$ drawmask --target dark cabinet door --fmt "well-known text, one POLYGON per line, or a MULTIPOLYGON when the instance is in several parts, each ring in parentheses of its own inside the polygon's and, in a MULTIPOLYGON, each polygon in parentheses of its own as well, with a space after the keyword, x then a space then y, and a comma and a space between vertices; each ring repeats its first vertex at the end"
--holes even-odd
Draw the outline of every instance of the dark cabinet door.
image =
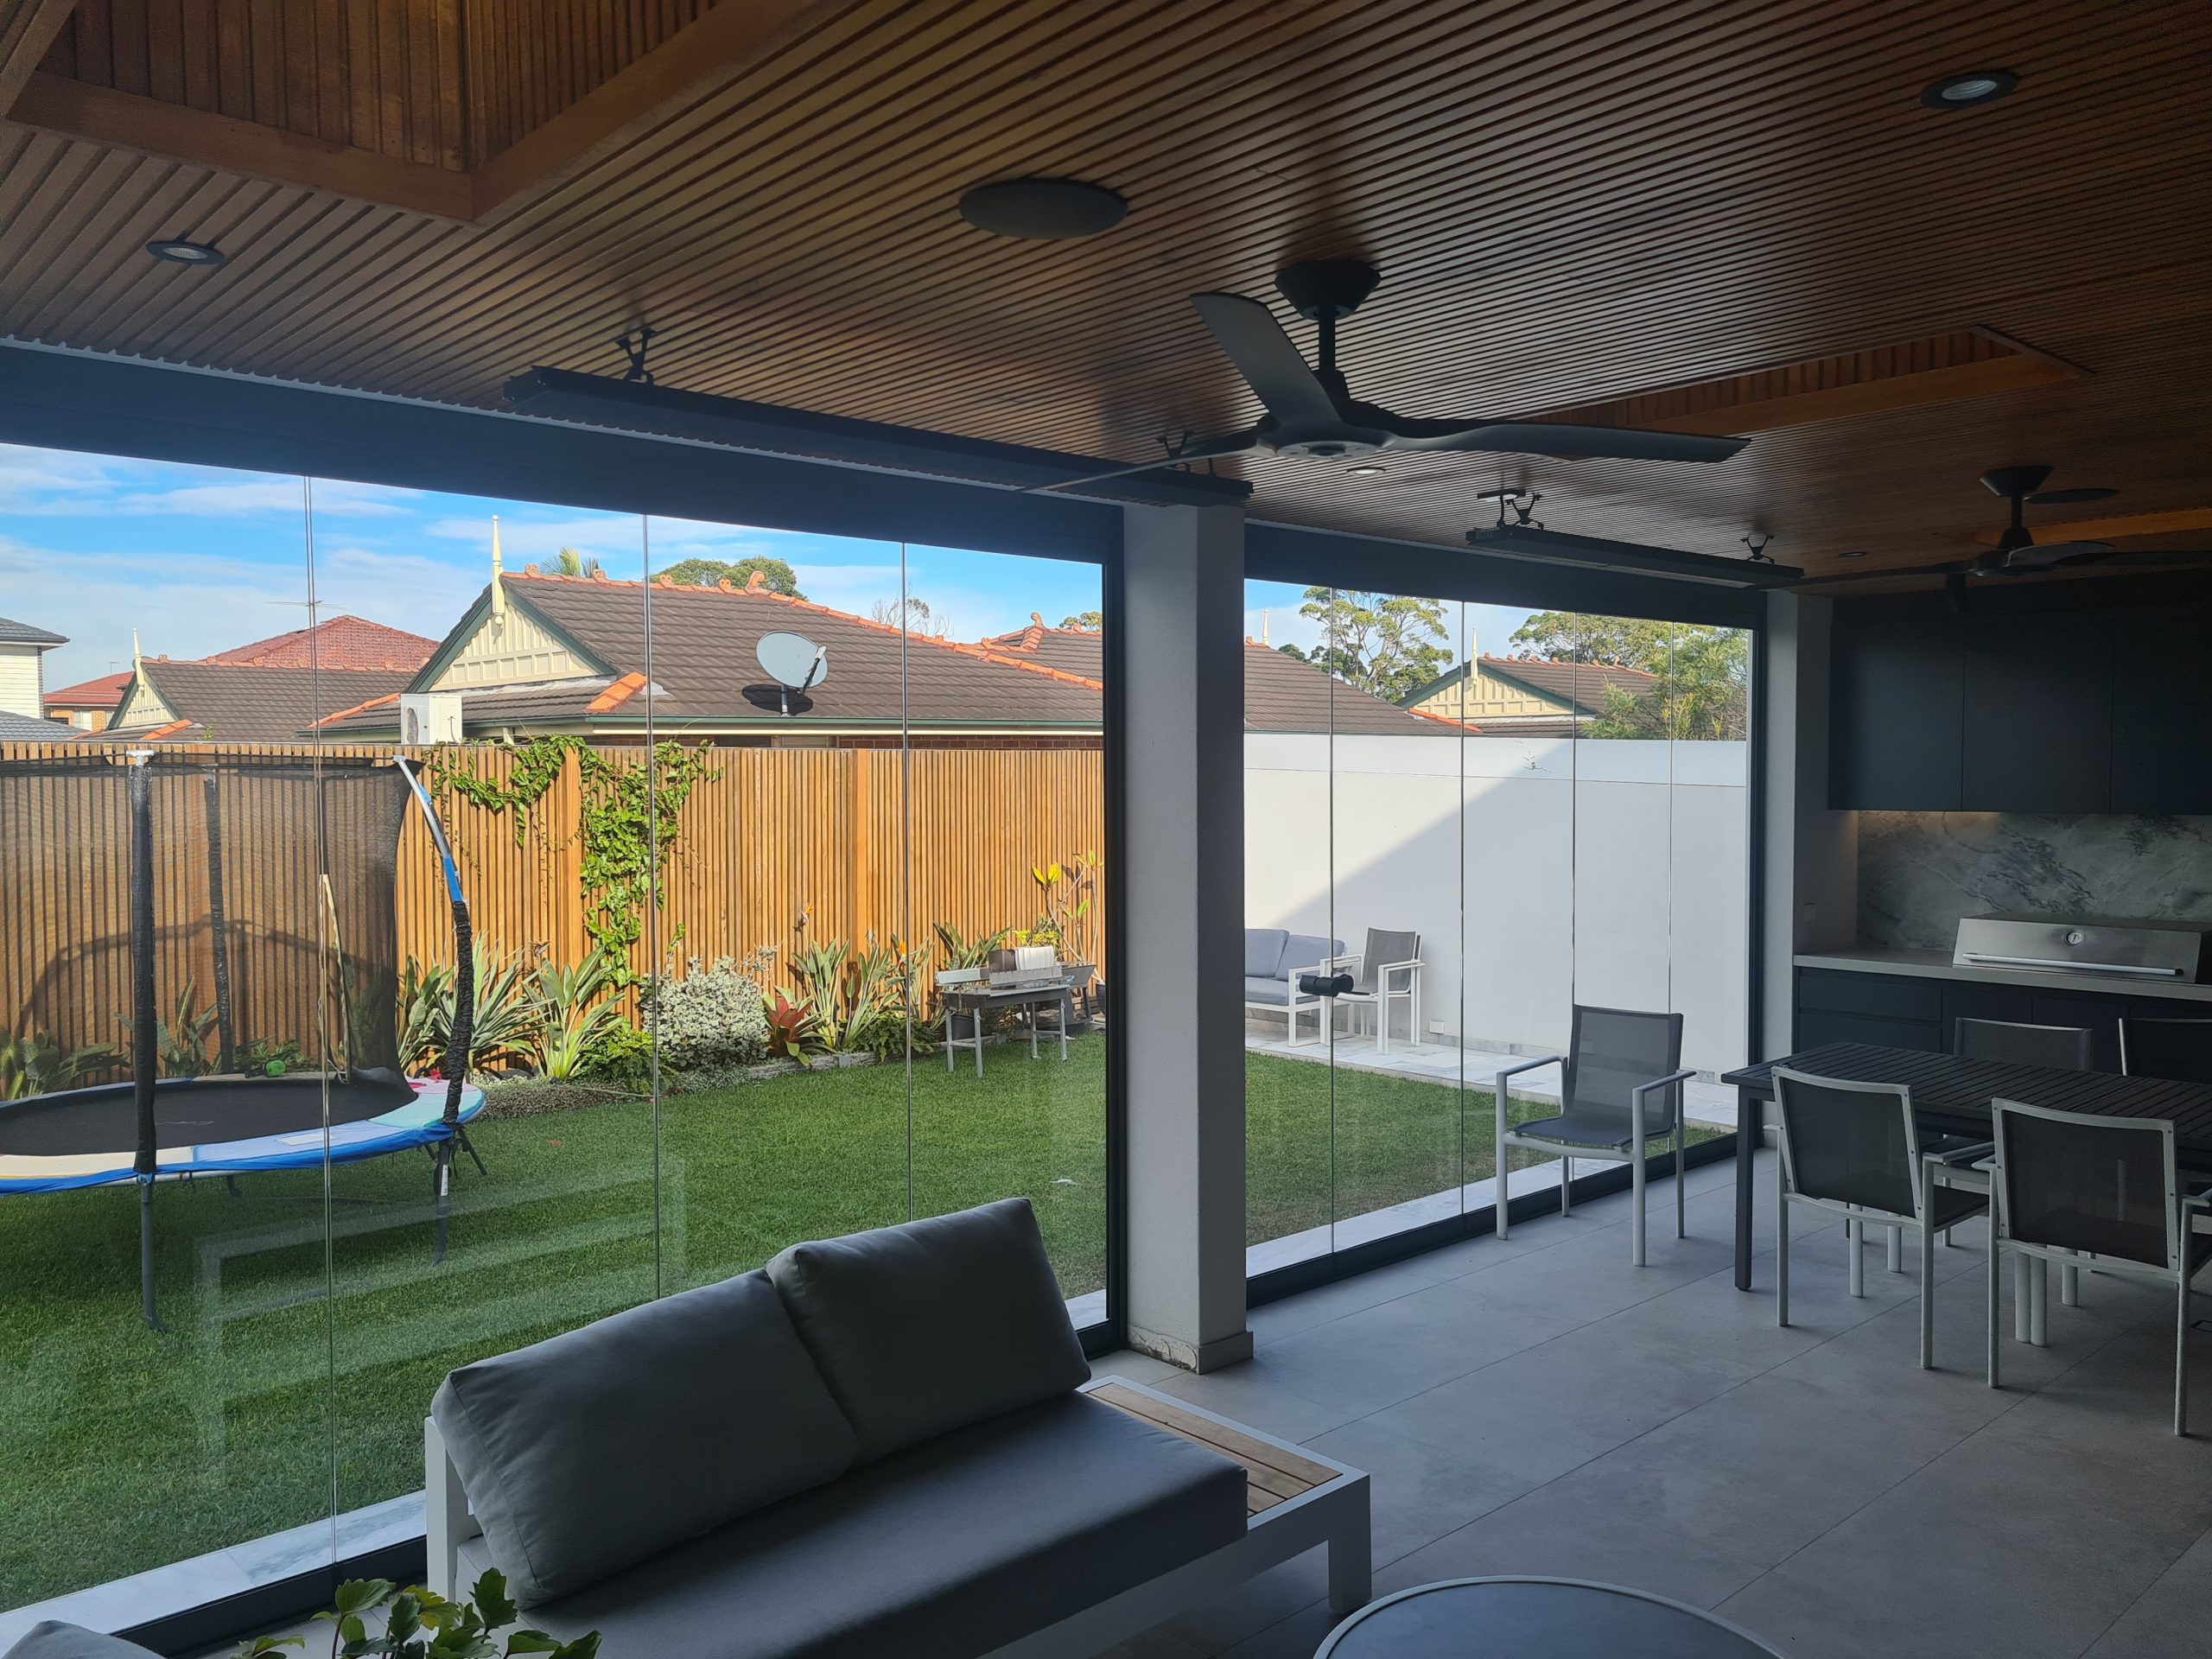
POLYGON ((1802 1007, 1797 1012, 1796 1046, 1801 1052, 1834 1043, 1850 1042, 1932 1052, 1947 1052, 1942 1026, 1932 1020, 1910 1020, 1863 1014, 1802 1007))
POLYGON ((2111 810, 2126 813, 2206 814, 2212 809, 2212 674, 2206 671, 2207 616, 2201 607, 2170 607, 2124 610, 2114 614, 2111 810))
POLYGON ((1970 617, 1965 632, 1961 807, 1969 810, 2056 813, 2106 811, 2111 804, 2113 736, 2113 636, 2110 613, 2056 612, 1970 617))
POLYGON ((1962 649, 1958 623, 1955 618, 1898 616, 1884 608, 1854 615, 1854 607, 1839 607, 1832 660, 1830 806, 1840 810, 1954 810, 1961 809, 1962 649))

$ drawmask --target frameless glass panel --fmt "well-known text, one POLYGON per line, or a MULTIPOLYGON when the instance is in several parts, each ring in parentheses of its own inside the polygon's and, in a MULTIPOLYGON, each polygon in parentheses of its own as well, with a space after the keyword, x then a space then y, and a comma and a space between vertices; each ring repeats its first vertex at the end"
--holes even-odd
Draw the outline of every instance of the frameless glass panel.
MULTIPOLYGON (((1715 1076, 1748 1063, 1748 782, 1751 633, 1747 630, 1677 624, 1674 628, 1669 729, 1671 746, 1673 881, 1671 1006, 1684 1014, 1684 1065, 1715 1076)), ((1693 1090, 1693 1117, 1726 1126, 1734 1122, 1730 1090, 1693 1090)))
POLYGON ((1244 652, 1245 911, 1243 995, 1246 1062, 1248 1264, 1255 1273, 1330 1253, 1334 1215, 1334 1020, 1327 1004, 1299 990, 1302 973, 1325 970, 1346 946, 1336 922, 1331 842, 1335 819, 1333 647, 1337 642, 1330 590, 1249 582, 1244 652))
POLYGON ((1403 705, 1440 694, 1467 632, 1464 605, 1396 594, 1337 590, 1330 600, 1334 635, 1333 902, 1352 988, 1336 1002, 1333 1247, 1340 1249, 1459 1213, 1463 1053, 1459 1041, 1458 1001, 1461 956, 1461 723, 1403 705))
MULTIPOLYGON (((423 1420, 436 1385, 453 1367, 529 1344, 652 1298, 661 1288, 659 1217, 682 1215, 690 1188, 680 1160, 658 1160, 639 990, 652 965, 652 826, 645 791, 648 635, 641 520, 501 499, 317 484, 315 487, 321 759, 327 780, 357 777, 396 821, 378 825, 377 850, 394 842, 391 889, 338 907, 354 1025, 385 1022, 396 1060, 388 1071, 359 1039, 333 1082, 329 1211, 332 1332, 321 1362, 302 1352, 296 1368, 332 1367, 340 1555, 420 1534, 423 1420), (392 941, 372 956, 353 944, 373 926, 392 941), (369 1097, 397 1073, 397 1103, 369 1097)), ((367 855, 327 783, 325 861, 340 893, 347 862, 367 855)))
POLYGON ((899 621, 906 690, 904 748, 873 752, 904 843, 887 892, 876 950, 893 952, 878 970, 887 982, 903 963, 912 1012, 905 1079, 912 1092, 913 1213, 932 1215, 1012 1195, 1030 1198, 1077 1325, 1103 1320, 1107 1259, 1106 1073, 1113 965, 1106 953, 1103 721, 1103 651, 1101 571, 1092 565, 916 547, 903 549, 899 621))
POLYGON ((300 655, 314 612, 300 479, 10 449, 6 645, 0 646, 0 1374, 10 1380, 0 1435, 0 1643, 29 1622, 26 1604, 97 1628, 116 1628, 328 1560, 332 1460, 323 1210, 327 1065, 347 1039, 329 999, 349 986, 372 1007, 378 994, 350 971, 389 952, 372 917, 344 963, 330 946, 332 912, 355 916, 376 863, 327 860, 314 669, 300 655))

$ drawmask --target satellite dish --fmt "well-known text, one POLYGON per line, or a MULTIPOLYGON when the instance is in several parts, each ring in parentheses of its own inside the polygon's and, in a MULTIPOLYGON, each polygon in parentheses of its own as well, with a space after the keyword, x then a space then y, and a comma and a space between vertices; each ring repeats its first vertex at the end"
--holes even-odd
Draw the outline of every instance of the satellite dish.
POLYGON ((791 694, 802 696, 827 678, 826 649, 802 635, 787 632, 773 632, 762 636, 756 646, 756 658, 760 666, 781 688, 781 712, 789 715, 791 694))

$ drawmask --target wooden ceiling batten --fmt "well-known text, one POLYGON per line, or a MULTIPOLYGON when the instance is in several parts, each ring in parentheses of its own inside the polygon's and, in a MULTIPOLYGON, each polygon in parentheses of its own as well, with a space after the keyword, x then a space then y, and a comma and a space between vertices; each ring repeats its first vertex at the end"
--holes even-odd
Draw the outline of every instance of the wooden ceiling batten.
POLYGON ((0 0, 0 111, 9 108, 68 23, 76 0, 0 0))
MULTIPOLYGON (((2195 99, 2212 60, 2212 19, 2181 0, 2115 7, 2080 0, 1726 0, 1658 8, 1572 0, 1482 7, 1419 0, 1282 7, 1249 0, 830 0, 753 61, 710 77, 485 224, 448 223, 71 143, 0 145, 0 329, 88 345, 473 404, 531 363, 607 372, 612 334, 643 317, 664 329, 655 359, 669 385, 1054 449, 1141 455, 1165 421, 1225 426, 1246 412, 1244 392, 1188 315, 1184 295, 1213 286, 1261 296, 1287 258, 1362 253, 1384 267, 1385 284, 1343 339, 1355 391, 1407 411, 1451 416, 1615 404, 1638 389, 1744 379, 1761 365, 1832 365, 1876 341, 1930 340, 1981 322, 2097 371, 1951 401, 1847 412, 1767 432, 1722 467, 1440 459, 1359 481, 1318 462, 1252 466, 1262 517, 1449 542, 1473 519, 1471 492, 1504 472, 1540 480, 1556 523, 1587 534, 1728 553, 1753 518, 1782 533, 1777 551, 1815 568, 1839 550, 1919 563, 1990 527, 1978 473, 2024 454, 2123 488, 2131 512, 2180 512, 2205 500, 2212 403, 2212 139, 2195 99), (1129 194, 1131 219, 1096 241, 1036 245, 980 237, 949 206, 976 178, 1028 171, 1093 176, 1129 194), (1915 101, 1933 73, 1999 57, 2024 77, 2018 94, 1983 112, 1939 115, 1915 101), (215 276, 150 267, 137 245, 196 220, 222 224, 233 263, 215 276)), ((511 101, 518 123, 591 95, 575 65, 640 62, 675 10, 620 0, 514 0, 543 14, 537 106, 511 101)), ((379 146, 437 124, 379 96, 372 113, 379 146)), ((442 4, 461 16, 494 0, 384 0, 378 20, 442 4)), ((207 98, 206 60, 184 51, 175 71, 183 96, 207 98)), ((1840 391, 1834 365, 1767 404, 1840 391)), ((429 36, 377 35, 412 61, 429 36)), ((370 122, 341 77, 347 127, 370 122)))

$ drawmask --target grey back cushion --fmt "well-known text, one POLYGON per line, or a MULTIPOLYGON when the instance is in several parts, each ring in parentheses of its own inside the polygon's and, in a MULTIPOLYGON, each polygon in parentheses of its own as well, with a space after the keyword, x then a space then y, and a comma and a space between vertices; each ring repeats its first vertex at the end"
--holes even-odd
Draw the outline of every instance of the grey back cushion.
POLYGON ((1343 941, 1325 937, 1291 934, 1287 940, 1281 971, 1287 976, 1313 969, 1325 961, 1343 953, 1343 941))
POLYGON ((37 1624, 8 1650, 3 1659, 154 1659, 150 1650, 115 1637, 98 1633, 73 1624, 48 1620, 37 1624))
POLYGON ((1027 1199, 1013 1198, 964 1211, 785 1249, 766 1268, 838 1405, 858 1433, 862 1462, 1078 1387, 1090 1375, 1027 1199))
POLYGON ((1283 950, 1289 936, 1285 930, 1247 928, 1244 932, 1245 977, 1275 977, 1281 972, 1283 950))
POLYGON ((837 1478, 853 1463, 858 1442, 795 1332, 781 1299, 763 1273, 757 1272, 643 1305, 517 1351, 478 1362, 453 1372, 438 1390, 431 1409, 492 1551, 519 1604, 529 1605, 573 1592, 766 1504, 837 1478))

